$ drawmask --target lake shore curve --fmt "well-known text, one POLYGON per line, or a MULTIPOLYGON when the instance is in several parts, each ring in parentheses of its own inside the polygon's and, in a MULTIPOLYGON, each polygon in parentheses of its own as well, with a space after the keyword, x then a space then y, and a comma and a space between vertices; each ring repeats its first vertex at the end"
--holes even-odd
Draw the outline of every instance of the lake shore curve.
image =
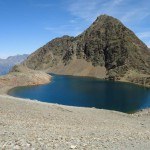
MULTIPOLYGON (((18 98, 12 97, 7 95, 7 91, 14 87, 9 83, 13 83, 11 79, 16 79, 16 74, 12 74, 7 76, 7 80, 5 77, 1 77, 1 81, 0 100, 0 134, 2 135, 0 139, 0 149, 55 149, 59 150, 66 149, 119 149, 148 149, 150 146, 150 110, 148 109, 144 110, 132 115, 119 112, 100 109, 90 108, 82 108, 52 104, 18 98)), ((44 84, 50 82, 50 76, 45 76, 44 84)), ((25 78, 25 74, 22 73, 19 75, 19 79, 25 78)), ((27 85, 31 84, 35 86, 35 79, 34 84, 29 81, 27 85)), ((16 86, 22 85, 18 82, 16 82, 16 86)), ((36 80, 39 81, 39 76, 35 76, 38 78, 36 80)), ((34 79, 32 75, 30 79, 34 79)))

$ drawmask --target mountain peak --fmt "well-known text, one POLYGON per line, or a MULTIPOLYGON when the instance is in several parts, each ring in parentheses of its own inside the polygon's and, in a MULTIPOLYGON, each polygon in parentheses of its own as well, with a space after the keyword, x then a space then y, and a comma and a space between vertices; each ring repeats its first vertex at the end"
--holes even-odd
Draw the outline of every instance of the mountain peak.
POLYGON ((114 24, 116 23, 119 24, 117 23, 121 24, 119 23, 123 24, 120 22, 121 21, 111 16, 104 14, 105 15, 101 15, 98 17, 97 18, 93 24, 98 23, 104 24, 109 23, 110 23, 110 22, 114 24))
MULTIPOLYGON (((150 53, 146 45, 130 30, 126 27, 117 19, 105 14, 98 17, 94 23, 86 30, 78 36, 74 38, 68 38, 68 35, 61 38, 53 40, 41 48, 30 56, 25 63, 29 68, 38 70, 49 69, 51 72, 56 73, 60 72, 64 74, 69 74, 70 69, 74 71, 70 74, 80 74, 82 69, 85 75, 90 76, 90 72, 94 72, 93 70, 89 70, 89 64, 85 64, 91 62, 93 69, 98 69, 93 76, 102 76, 107 78, 119 80, 124 79, 128 76, 128 72, 132 72, 130 76, 132 77, 126 79, 127 81, 136 82, 143 81, 143 78, 136 81, 132 81, 133 74, 139 74, 147 76, 150 72, 150 53), (102 73, 97 74, 97 72, 102 70, 102 73)), ((150 84, 149 79, 148 79, 146 84, 150 84)))
POLYGON ((97 17, 97 18, 102 20, 103 19, 112 19, 113 18, 114 20, 114 17, 110 16, 106 14, 103 14, 97 17))

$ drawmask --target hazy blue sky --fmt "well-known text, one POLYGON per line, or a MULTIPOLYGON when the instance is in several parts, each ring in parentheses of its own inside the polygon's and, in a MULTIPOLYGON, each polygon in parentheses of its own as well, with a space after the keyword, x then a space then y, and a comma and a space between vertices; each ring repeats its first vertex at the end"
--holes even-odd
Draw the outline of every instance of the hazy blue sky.
POLYGON ((125 25, 131 29, 150 47, 150 0, 0 0, 0 58, 3 58, 12 55, 27 53, 31 53, 41 46, 45 44, 52 39, 64 35, 70 35, 74 36, 80 33, 88 27, 96 18, 98 16, 102 14, 106 14, 111 15, 121 20, 125 25))

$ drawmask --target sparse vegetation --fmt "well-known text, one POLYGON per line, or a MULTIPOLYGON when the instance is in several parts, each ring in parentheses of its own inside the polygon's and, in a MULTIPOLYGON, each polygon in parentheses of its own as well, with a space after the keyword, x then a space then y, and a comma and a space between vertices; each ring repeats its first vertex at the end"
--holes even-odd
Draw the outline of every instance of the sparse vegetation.
MULTIPOLYGON (((150 75, 150 53, 146 45, 138 39, 134 33, 127 28, 118 20, 112 17, 105 15, 101 15, 103 16, 98 17, 96 21, 84 32, 78 36, 74 38, 75 37, 64 36, 61 38, 57 38, 53 40, 41 48, 31 55, 25 63, 29 68, 34 69, 41 70, 49 68, 54 67, 61 62, 66 66, 71 62, 73 57, 75 56, 79 59, 84 59, 88 62, 91 62, 95 67, 100 66, 107 68, 107 79, 121 80, 129 70, 134 70, 140 73, 150 75)), ((128 79, 128 81, 135 81, 128 79)))

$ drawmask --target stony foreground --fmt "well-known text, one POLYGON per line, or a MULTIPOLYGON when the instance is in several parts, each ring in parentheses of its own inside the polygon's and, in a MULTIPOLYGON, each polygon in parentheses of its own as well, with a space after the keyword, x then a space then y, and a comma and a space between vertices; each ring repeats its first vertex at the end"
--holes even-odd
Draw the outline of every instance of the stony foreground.
POLYGON ((117 150, 124 149, 129 149, 150 150, 150 123, 149 110, 146 111, 146 113, 140 113, 133 115, 124 114, 122 113, 104 110, 100 110, 92 108, 80 108, 63 106, 59 105, 49 104, 33 101, 14 98, 5 95, 1 95, 0 98, 0 149, 5 150, 9 149, 24 150, 35 150, 39 149, 48 150, 54 149, 58 150, 71 149, 88 150, 111 149, 117 150))

